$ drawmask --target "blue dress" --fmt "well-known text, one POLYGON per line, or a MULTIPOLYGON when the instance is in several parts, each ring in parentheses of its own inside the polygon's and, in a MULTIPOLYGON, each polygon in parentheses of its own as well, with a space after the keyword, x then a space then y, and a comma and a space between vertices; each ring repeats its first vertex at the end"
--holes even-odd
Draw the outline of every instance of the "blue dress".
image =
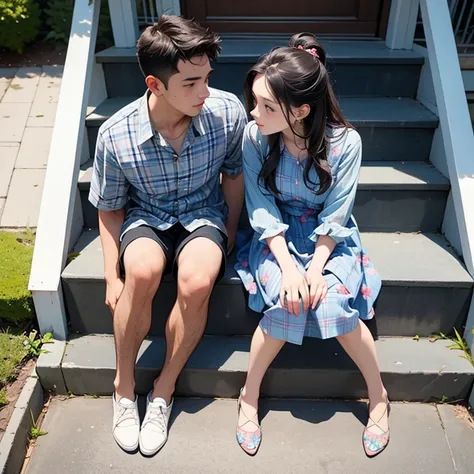
MULTIPOLYGON (((323 195, 316 195, 305 185, 303 177, 305 161, 300 162, 286 149, 282 139, 280 143, 281 157, 276 173, 276 185, 280 193, 277 198, 263 188, 263 184, 258 178, 269 148, 265 137, 261 135, 254 121, 245 127, 243 142, 243 154, 246 204, 252 229, 248 240, 239 250, 235 268, 249 294, 249 305, 252 310, 264 313, 259 325, 264 332, 274 338, 301 345, 304 336, 326 339, 345 334, 355 329, 359 319, 371 319, 374 314, 373 306, 381 287, 381 279, 362 247, 359 231, 352 213, 358 182, 361 163, 361 138, 354 129, 328 129, 330 140, 328 159, 333 179, 330 187, 323 195), (279 299, 282 277, 280 268, 265 240, 283 232, 293 260, 301 273, 305 274, 312 260, 318 236, 327 235, 334 239, 337 244, 326 264, 323 273, 328 285, 327 295, 314 310, 310 308, 296 316, 281 306, 279 299)), ((312 167, 310 174, 311 181, 319 183, 317 174, 312 167)))

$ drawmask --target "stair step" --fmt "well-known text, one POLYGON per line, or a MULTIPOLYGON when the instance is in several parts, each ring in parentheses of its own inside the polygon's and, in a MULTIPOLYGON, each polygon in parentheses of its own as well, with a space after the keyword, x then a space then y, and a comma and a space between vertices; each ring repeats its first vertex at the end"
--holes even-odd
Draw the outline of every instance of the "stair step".
MULTIPOLYGON (((327 67, 336 92, 339 96, 390 97, 415 97, 417 90, 420 73, 424 60, 422 56, 412 51, 394 50, 388 49, 383 41, 322 41, 328 53, 327 67)), ((213 64, 214 71, 211 86, 237 93, 241 92, 246 72, 255 64, 259 57, 269 51, 275 46, 286 46, 288 38, 283 36, 259 37, 244 35, 222 36, 222 54, 213 64)), ((100 52, 96 56, 97 61, 103 65, 109 97, 117 97, 125 95, 140 95, 145 89, 143 76, 137 64, 135 48, 119 48, 113 47, 100 52)))
MULTIPOLYGON (((376 305, 376 322, 378 333, 384 336, 426 336, 439 331, 450 333, 453 327, 460 329, 466 318, 472 292, 472 279, 443 237, 436 234, 362 233, 362 240, 366 251, 382 277, 383 287, 376 305)), ((65 297, 72 331, 83 333, 113 333, 112 322, 108 308, 104 305, 105 285, 103 274, 103 254, 97 230, 85 231, 74 249, 81 254, 67 266, 62 275, 65 297)), ((248 309, 245 292, 233 268, 235 254, 229 260, 225 278, 215 286, 211 300, 206 335, 249 335, 253 333, 261 316, 248 309)), ((153 304, 153 319, 150 335, 164 335, 164 323, 174 303, 176 295, 175 283, 170 276, 165 276, 153 304)))
MULTIPOLYGON (((384 383, 393 401, 435 401, 446 397, 450 399, 465 399, 474 381, 474 367, 457 352, 449 350, 450 341, 439 341, 432 343, 425 339, 415 341, 410 338, 383 338, 376 342, 377 352, 384 383)), ((358 398, 367 396, 365 384, 361 374, 336 340, 326 340, 306 339, 302 346, 286 344, 269 369, 263 383, 261 393, 262 397, 295 398, 358 398)), ((176 396, 201 397, 236 398, 245 381, 251 337, 204 336, 181 374, 176 387, 176 396)), ((62 371, 67 388, 77 395, 87 394, 108 395, 112 394, 115 371, 115 353, 113 336, 101 335, 83 335, 68 342, 62 364, 62 371)), ((148 392, 160 369, 165 353, 165 338, 146 338, 140 349, 135 373, 137 393, 144 394, 148 392)))
MULTIPOLYGON (((433 165, 422 162, 398 162, 363 162, 354 211, 355 216, 362 231, 390 232, 397 231, 409 232, 418 231, 438 231, 441 227, 450 186, 449 182, 433 165)), ((78 183, 80 192, 84 218, 86 228, 98 228, 98 211, 88 202, 88 196, 92 174, 92 162, 90 161, 82 167, 78 183)), ((248 224, 248 219, 245 212, 241 222, 248 224)))
MULTIPOLYGON (((431 112, 415 100, 404 98, 377 98, 341 97, 340 103, 346 117, 358 131, 361 135, 363 146, 363 161, 424 161, 429 159, 434 131, 438 125, 438 118, 431 112)), ((93 157, 99 127, 116 112, 137 98, 128 96, 107 99, 101 104, 87 117, 86 121, 90 152, 93 157)))

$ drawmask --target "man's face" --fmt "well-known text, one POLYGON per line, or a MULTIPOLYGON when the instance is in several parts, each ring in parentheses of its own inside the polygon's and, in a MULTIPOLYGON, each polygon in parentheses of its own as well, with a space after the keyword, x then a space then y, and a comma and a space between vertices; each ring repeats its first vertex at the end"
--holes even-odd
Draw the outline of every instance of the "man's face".
POLYGON ((179 72, 170 77, 167 88, 159 87, 163 97, 173 108, 185 115, 193 117, 198 115, 201 111, 205 101, 210 94, 208 86, 209 77, 213 70, 210 65, 207 55, 202 56, 195 56, 189 61, 180 60, 177 65, 179 72))

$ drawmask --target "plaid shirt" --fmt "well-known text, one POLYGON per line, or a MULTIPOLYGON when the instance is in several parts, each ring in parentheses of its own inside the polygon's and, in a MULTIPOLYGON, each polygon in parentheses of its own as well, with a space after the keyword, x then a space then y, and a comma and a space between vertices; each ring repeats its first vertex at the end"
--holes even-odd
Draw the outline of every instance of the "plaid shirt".
POLYGON ((236 96, 227 92, 211 89, 211 93, 199 115, 193 118, 184 141, 179 157, 161 135, 153 129, 148 112, 148 101, 149 91, 142 97, 123 108, 106 121, 99 129, 89 199, 96 208, 107 211, 119 210, 127 206, 126 218, 122 228, 121 239, 128 230, 144 224, 160 230, 166 230, 179 221, 190 233, 203 225, 211 225, 226 233, 225 222, 227 208, 220 186, 220 172, 234 177, 242 173, 242 136, 247 120, 245 110, 236 96))

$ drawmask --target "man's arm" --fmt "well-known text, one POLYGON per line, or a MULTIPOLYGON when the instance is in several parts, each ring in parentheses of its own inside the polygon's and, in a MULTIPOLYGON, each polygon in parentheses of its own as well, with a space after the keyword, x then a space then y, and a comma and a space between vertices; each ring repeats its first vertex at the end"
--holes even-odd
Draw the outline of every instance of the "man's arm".
POLYGON ((119 240, 122 226, 124 221, 125 213, 124 209, 116 211, 107 211, 99 210, 99 229, 104 258, 104 276, 107 283, 120 278, 119 252, 120 244, 119 240))
POLYGON ((233 250, 241 211, 244 200, 244 180, 242 162, 242 142, 243 134, 247 121, 247 116, 242 104, 236 97, 236 101, 232 110, 232 121, 233 125, 232 130, 229 134, 227 144, 226 157, 221 168, 222 176, 222 182, 221 186, 225 201, 228 207, 228 214, 226 223, 226 227, 228 235, 228 254, 233 250))
POLYGON ((103 135, 99 132, 96 148, 91 186, 89 194, 89 200, 99 211, 99 228, 104 260, 104 276, 107 284, 106 303, 114 312, 116 303, 123 289, 123 282, 120 278, 119 249, 119 239, 125 215, 124 208, 128 199, 128 183, 115 155, 107 147, 103 135))
POLYGON ((244 199, 244 176, 241 174, 234 176, 223 174, 222 177, 222 184, 221 186, 225 201, 228 207, 228 214, 226 223, 226 227, 228 235, 228 253, 232 252, 235 244, 235 240, 241 211, 244 199))

